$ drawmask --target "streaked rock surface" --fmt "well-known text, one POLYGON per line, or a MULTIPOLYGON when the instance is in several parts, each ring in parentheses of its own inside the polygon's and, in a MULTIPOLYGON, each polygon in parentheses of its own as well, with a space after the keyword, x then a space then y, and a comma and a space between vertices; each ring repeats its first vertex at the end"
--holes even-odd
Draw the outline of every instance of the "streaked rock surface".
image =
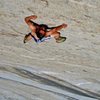
POLYGON ((100 98, 100 1, 98 0, 0 0, 0 100, 99 100, 100 98), (61 30, 62 35, 67 37, 67 40, 63 43, 57 44, 54 39, 48 41, 37 45, 34 41, 30 41, 23 45, 23 39, 25 34, 26 34, 30 31, 24 20, 25 17, 34 14, 39 17, 34 22, 41 23, 45 23, 51 26, 55 26, 64 23, 68 23, 68 28, 61 30))

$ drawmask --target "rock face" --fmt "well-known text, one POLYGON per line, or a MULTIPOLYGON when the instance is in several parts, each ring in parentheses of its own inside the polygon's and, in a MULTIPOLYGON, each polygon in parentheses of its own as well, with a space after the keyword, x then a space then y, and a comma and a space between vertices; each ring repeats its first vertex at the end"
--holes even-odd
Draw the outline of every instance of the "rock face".
POLYGON ((100 1, 98 0, 0 0, 0 100, 99 100, 100 98, 100 1), (23 44, 23 39, 25 34, 26 34, 30 31, 24 20, 25 17, 31 15, 35 15, 39 17, 34 21, 41 24, 47 24, 50 26, 55 26, 59 25, 63 23, 68 23, 68 28, 61 30, 62 36, 67 36, 67 40, 63 43, 57 44, 54 39, 49 40, 51 41, 44 42, 40 44, 37 44, 32 40, 25 44, 23 44))

